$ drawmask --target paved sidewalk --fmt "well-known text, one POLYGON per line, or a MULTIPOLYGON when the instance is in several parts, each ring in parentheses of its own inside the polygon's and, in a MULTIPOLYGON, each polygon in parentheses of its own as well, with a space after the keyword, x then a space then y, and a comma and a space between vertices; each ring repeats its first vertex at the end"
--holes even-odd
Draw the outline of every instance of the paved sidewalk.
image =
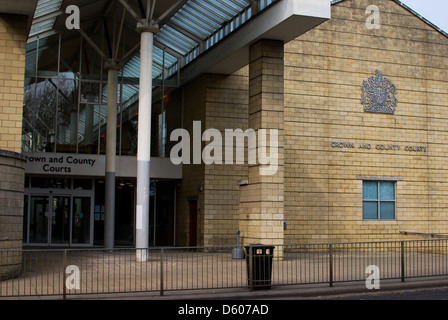
POLYGON ((381 284, 380 290, 373 289, 368 291, 364 283, 360 282, 352 283, 339 283, 331 287, 327 284, 300 285, 282 286, 274 286, 269 290, 258 290, 252 291, 245 288, 227 289, 169 292, 162 296, 156 293, 146 294, 131 294, 125 295, 121 294, 106 296, 99 295, 95 296, 69 297, 69 299, 77 299, 128 300, 279 300, 287 300, 320 299, 329 296, 337 296, 364 293, 370 293, 403 290, 410 290, 422 288, 448 287, 448 277, 436 277, 429 279, 408 280, 404 283, 398 280, 384 280, 381 284))

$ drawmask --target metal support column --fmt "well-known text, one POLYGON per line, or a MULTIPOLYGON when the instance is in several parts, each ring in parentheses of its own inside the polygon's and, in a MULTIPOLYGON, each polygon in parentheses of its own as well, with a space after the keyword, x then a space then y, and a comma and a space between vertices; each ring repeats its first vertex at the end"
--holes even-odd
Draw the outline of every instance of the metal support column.
POLYGON ((104 234, 104 247, 107 249, 113 249, 114 247, 115 211, 115 184, 116 162, 116 148, 117 126, 117 103, 118 81, 118 76, 119 66, 115 63, 111 62, 108 66, 108 88, 107 119, 106 160, 105 193, 105 211, 104 234))
POLYGON ((152 78, 153 56, 153 36, 158 30, 157 25, 151 21, 145 20, 140 20, 137 30, 141 33, 140 58, 140 76, 139 99, 138 139, 137 160, 137 192, 136 215, 136 248, 141 250, 137 250, 137 259, 140 261, 147 261, 146 255, 149 242, 149 223, 150 181, 150 167, 151 145, 151 121, 152 99, 152 78))

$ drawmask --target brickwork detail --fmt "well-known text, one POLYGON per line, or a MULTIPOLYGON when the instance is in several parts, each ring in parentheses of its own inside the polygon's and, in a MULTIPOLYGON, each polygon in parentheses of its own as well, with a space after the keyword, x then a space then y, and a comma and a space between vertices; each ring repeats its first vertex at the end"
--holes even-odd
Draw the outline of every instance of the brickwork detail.
POLYGON ((0 149, 16 152, 21 152, 22 130, 23 93, 27 32, 27 21, 26 17, 14 15, 0 14, 0 149))
MULTIPOLYGON (((0 250, 20 250, 22 247, 23 220, 24 188, 24 176, 25 160, 18 154, 7 151, 0 150, 0 175, 2 178, 0 182, 0 250)), ((8 254, 8 258, 0 259, 0 281, 18 275, 21 268, 21 254, 8 254)))
MULTIPOLYGON (((190 243, 191 232, 196 228, 189 228, 192 222, 190 210, 190 202, 197 202, 197 244, 202 246, 215 245, 234 245, 236 241, 236 232, 238 228, 238 217, 239 189, 237 181, 247 178, 247 164, 232 165, 222 164, 215 164, 205 165, 201 160, 201 164, 183 164, 183 179, 178 193, 177 202, 178 208, 177 215, 178 225, 183 226, 177 229, 178 245, 186 245, 190 243)), ((218 129, 224 138, 226 129, 239 129, 246 130, 248 125, 248 68, 244 68, 229 76, 208 74, 203 76, 192 83, 185 89, 183 126, 190 134, 190 138, 193 139, 193 121, 201 121, 201 133, 208 129, 218 129)), ((202 149, 209 142, 202 142, 202 149)), ((225 148, 222 156, 225 157, 225 148)))
MULTIPOLYGON (((278 153, 278 169, 275 175, 260 176, 259 165, 249 165, 248 176, 248 185, 242 186, 240 190, 239 223, 242 234, 242 240, 245 245, 254 243, 271 244, 283 244, 284 194, 284 181, 283 158, 284 101, 283 95, 284 87, 284 47, 282 42, 267 40, 261 40, 250 48, 249 69, 249 110, 248 123, 249 127, 255 130, 264 129, 275 129, 279 130, 278 153)), ((280 254, 277 249, 276 255, 280 254)))
POLYGON ((285 45, 276 41, 262 40, 253 45, 250 51, 250 65, 232 75, 203 75, 184 89, 184 127, 192 134, 193 121, 201 121, 202 129, 216 128, 223 134, 225 129, 279 129, 279 169, 275 176, 260 176, 258 165, 213 165, 195 164, 183 165, 183 179, 177 192, 177 245, 188 245, 191 236, 189 202, 197 202, 197 245, 234 245, 236 238, 236 230, 241 229, 242 245, 254 243, 275 244, 416 239, 403 235, 399 231, 410 231, 448 234, 447 198, 448 186, 447 155, 448 97, 448 38, 393 1, 377 1, 381 16, 380 29, 367 29, 365 9, 372 3, 366 0, 348 0, 332 5, 332 19, 285 45), (363 220, 362 186, 364 177, 382 179, 393 178, 396 183, 396 219, 388 221, 363 220), (361 99, 363 82, 378 71, 395 85, 398 103, 394 114, 365 113, 361 99), (247 181, 247 185, 236 185, 239 180, 247 181))
POLYGON ((349 0, 332 5, 332 19, 285 45, 285 219, 288 226, 285 236, 287 243, 364 241, 413 239, 417 236, 403 236, 399 233, 404 230, 448 234, 448 218, 446 210, 448 206, 448 173, 447 169, 448 85, 448 38, 393 1, 374 1, 381 13, 381 28, 368 30, 365 26, 366 17, 365 10, 373 1, 361 0, 349 0), (362 180, 359 176, 389 176, 402 178, 396 184, 396 219, 392 221, 366 221, 362 215, 362 180), (394 115, 365 113, 360 100, 362 81, 374 74, 377 69, 397 87, 398 104, 394 115), (411 149, 405 146, 424 146, 411 149))

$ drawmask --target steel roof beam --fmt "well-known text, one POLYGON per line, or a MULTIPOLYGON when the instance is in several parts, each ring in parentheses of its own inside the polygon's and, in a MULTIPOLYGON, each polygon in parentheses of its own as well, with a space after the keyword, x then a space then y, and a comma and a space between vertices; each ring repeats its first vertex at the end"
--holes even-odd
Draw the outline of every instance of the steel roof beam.
POLYGON ((118 0, 126 9, 137 22, 141 20, 142 19, 125 0, 118 0))
POLYGON ((164 23, 164 20, 167 19, 169 20, 173 14, 174 15, 188 0, 179 0, 174 4, 160 16, 155 19, 160 23, 164 23))
POLYGON ((102 51, 90 37, 86 34, 82 28, 81 28, 78 30, 81 35, 89 44, 97 53, 107 61, 108 59, 109 61, 109 57, 107 57, 107 55, 102 52, 102 51))

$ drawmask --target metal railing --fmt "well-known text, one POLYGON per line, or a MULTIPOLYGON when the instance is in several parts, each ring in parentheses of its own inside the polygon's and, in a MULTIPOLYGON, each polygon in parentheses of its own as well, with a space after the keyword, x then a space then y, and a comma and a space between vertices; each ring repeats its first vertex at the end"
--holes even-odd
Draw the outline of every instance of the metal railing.
MULTIPOLYGON (((232 250, 235 246, 212 247, 154 248, 147 249, 145 262, 137 258, 138 249, 117 249, 113 250, 99 249, 27 250, 0 250, 0 284, 0 297, 58 295, 65 297, 71 295, 144 292, 159 292, 162 296, 165 291, 230 288, 247 288, 251 283, 250 279, 253 257, 242 259, 232 258, 232 250)), ((366 281, 366 267, 373 265, 378 267, 381 279, 398 279, 402 281, 409 278, 448 275, 448 239, 426 240, 315 244, 276 245, 272 255, 260 258, 272 259, 272 270, 268 270, 270 283, 274 286, 327 283, 331 286, 339 282, 366 281)))

